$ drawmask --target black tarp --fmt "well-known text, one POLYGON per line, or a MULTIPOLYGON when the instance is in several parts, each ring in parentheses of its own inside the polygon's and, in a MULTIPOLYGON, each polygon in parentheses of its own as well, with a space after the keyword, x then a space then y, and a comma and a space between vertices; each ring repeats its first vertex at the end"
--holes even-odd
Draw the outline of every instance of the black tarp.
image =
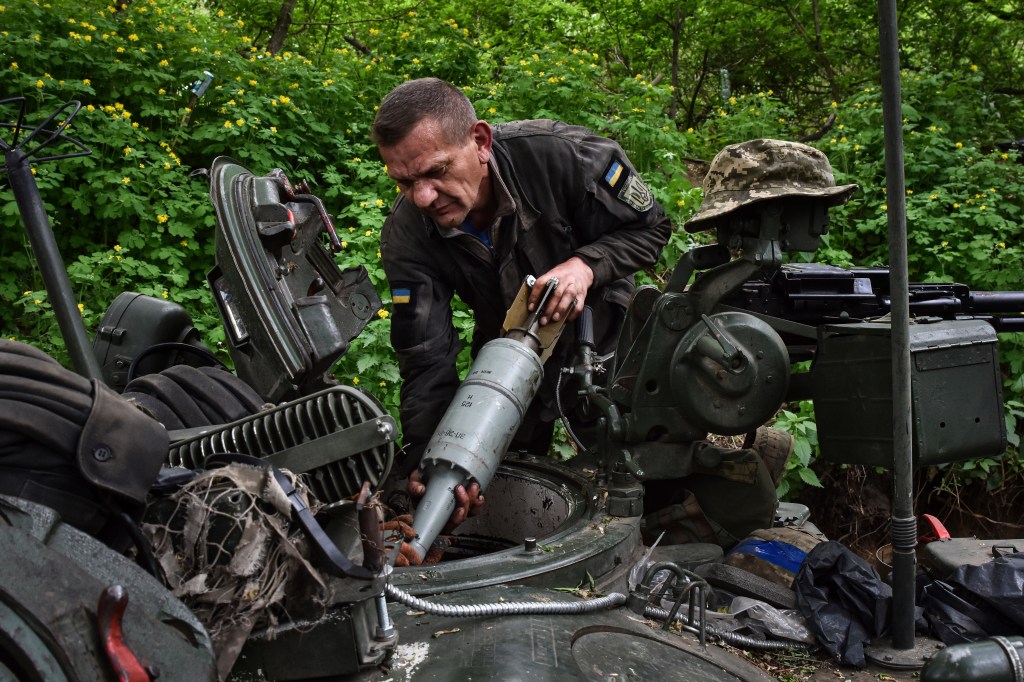
POLYGON ((829 541, 819 544, 810 551, 795 579, 793 587, 798 608, 821 645, 842 665, 865 667, 864 646, 888 628, 892 593, 890 586, 884 583, 873 567, 839 542, 829 541))

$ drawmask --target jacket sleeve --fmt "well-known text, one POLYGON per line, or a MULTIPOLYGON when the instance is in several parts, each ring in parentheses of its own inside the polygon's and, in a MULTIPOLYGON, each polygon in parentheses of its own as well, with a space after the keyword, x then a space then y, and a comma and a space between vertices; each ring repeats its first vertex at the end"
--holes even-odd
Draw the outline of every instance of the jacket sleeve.
POLYGON ((671 222, 620 146, 615 141, 591 134, 575 145, 576 178, 581 182, 574 208, 572 223, 579 246, 575 254, 584 260, 594 272, 594 287, 599 287, 654 265, 671 233, 671 222))
POLYGON ((400 393, 400 417, 405 458, 399 464, 399 473, 408 475, 419 462, 423 451, 460 384, 455 362, 460 348, 459 338, 452 321, 451 301, 453 294, 429 257, 430 250, 422 225, 422 219, 396 206, 383 227, 381 242, 382 263, 391 289, 392 307, 391 343, 396 353, 403 382, 400 393))

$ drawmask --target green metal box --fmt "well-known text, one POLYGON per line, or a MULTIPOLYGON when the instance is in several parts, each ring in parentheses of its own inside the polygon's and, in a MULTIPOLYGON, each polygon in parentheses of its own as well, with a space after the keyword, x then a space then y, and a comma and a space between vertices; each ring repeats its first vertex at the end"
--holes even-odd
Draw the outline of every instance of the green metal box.
MULTIPOLYGON (((911 324, 909 338, 911 374, 913 460, 916 466, 1001 455, 1007 446, 996 333, 988 323, 976 320, 939 321, 911 324)), ((891 325, 872 322, 827 326, 820 328, 818 349, 811 373, 811 385, 822 456, 833 462, 893 467, 893 426, 891 325)))

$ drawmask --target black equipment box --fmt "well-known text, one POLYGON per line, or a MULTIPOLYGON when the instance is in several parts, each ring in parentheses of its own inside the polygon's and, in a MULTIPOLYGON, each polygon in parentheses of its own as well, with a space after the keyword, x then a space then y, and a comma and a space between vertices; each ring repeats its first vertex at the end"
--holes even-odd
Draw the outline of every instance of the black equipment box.
MULTIPOLYGON (((944 463, 964 459, 1002 455, 1007 445, 996 333, 988 323, 976 320, 943 320, 909 325, 913 437, 912 442, 914 465, 944 463)), ((891 326, 887 323, 867 322, 820 327, 818 351, 811 370, 811 383, 822 456, 832 462, 893 467, 893 423, 891 326)))

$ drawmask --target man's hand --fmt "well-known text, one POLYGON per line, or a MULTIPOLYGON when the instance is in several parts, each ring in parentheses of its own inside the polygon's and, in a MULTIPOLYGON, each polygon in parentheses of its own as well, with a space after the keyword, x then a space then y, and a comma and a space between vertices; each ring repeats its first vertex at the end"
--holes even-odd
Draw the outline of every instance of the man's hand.
POLYGON ((395 566, 404 566, 417 565, 421 564, 421 559, 414 549, 406 541, 415 538, 415 532, 412 527, 413 519, 411 515, 405 514, 381 523, 381 528, 384 532, 386 548, 390 550, 398 541, 402 544, 395 562, 395 566))
MULTIPOLYGON (((485 502, 485 498, 480 492, 480 487, 478 483, 474 482, 467 488, 461 484, 454 489, 455 507, 448 521, 442 530, 442 535, 449 535, 468 518, 477 515, 485 502)), ((421 471, 416 470, 410 476, 405 490, 415 502, 421 499, 427 490, 427 486, 422 481, 421 471)), ((404 542, 396 565, 419 565, 421 561, 409 545, 404 542)), ((443 551, 437 551, 432 547, 422 562, 427 564, 436 563, 440 560, 443 551)), ((409 526, 405 539, 410 540, 414 537, 414 532, 411 527, 412 518, 408 516, 409 526)))
POLYGON ((542 326, 551 321, 557 321, 568 315, 569 320, 575 320, 582 311, 589 289, 593 283, 594 277, 592 269, 579 257, 574 256, 538 277, 530 293, 528 300, 528 309, 532 312, 538 304, 546 282, 552 278, 558 278, 558 284, 541 316, 540 322, 542 326))
MULTIPOLYGON (((477 515, 485 502, 484 496, 480 492, 480 487, 478 483, 474 482, 467 488, 462 485, 457 486, 454 491, 456 505, 442 533, 449 534, 468 518, 477 515)), ((421 480, 422 476, 420 471, 416 470, 410 476, 406 489, 415 502, 422 498, 426 491, 427 487, 421 480)))

